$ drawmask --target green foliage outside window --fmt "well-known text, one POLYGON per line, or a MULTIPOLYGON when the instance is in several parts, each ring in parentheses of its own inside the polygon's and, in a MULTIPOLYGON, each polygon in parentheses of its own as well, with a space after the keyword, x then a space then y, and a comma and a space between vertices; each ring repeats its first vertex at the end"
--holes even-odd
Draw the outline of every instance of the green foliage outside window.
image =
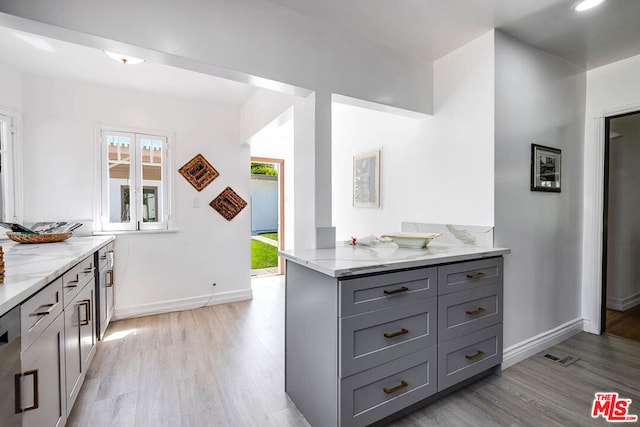
POLYGON ((272 164, 260 163, 251 162, 251 174, 270 175, 275 176, 279 175, 278 174, 276 170, 272 164))

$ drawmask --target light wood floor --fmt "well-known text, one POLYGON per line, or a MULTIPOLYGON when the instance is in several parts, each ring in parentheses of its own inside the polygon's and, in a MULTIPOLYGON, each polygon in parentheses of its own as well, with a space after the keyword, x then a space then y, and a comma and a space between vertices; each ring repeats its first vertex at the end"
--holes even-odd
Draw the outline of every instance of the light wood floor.
MULTIPOLYGON (((100 344, 67 426, 189 426, 304 426, 308 425, 284 392, 284 285, 281 276, 254 279, 254 300, 187 311, 114 322, 107 331, 107 340, 100 344)), ((501 377, 489 376, 396 422, 394 426, 569 426, 608 425, 603 419, 591 419, 590 413, 594 392, 617 391, 621 397, 633 399, 630 413, 640 415, 640 343, 609 335, 598 336, 582 333, 555 348, 582 358, 568 367, 559 366, 537 355, 504 371, 501 377)))

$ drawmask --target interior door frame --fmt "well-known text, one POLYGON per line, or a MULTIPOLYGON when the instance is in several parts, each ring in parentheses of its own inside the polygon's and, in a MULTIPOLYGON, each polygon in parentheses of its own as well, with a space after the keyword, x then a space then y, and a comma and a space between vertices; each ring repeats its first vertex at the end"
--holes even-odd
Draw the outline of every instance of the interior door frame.
MULTIPOLYGON (((250 162, 278 164, 279 166, 278 181, 278 200, 279 204, 278 211, 279 209, 278 234, 278 250, 284 250, 285 228, 284 190, 285 186, 285 168, 284 159, 271 158, 265 157, 252 157, 250 162)), ((281 257, 278 257, 278 264, 279 274, 284 274, 284 263, 281 257)))
POLYGON ((609 204, 609 193, 610 171, 609 165, 610 161, 610 145, 611 141, 610 134, 610 124, 611 120, 634 115, 640 115, 640 110, 636 110, 614 115, 608 115, 604 117, 604 155, 603 196, 603 208, 602 237, 602 267, 601 289, 602 291, 600 313, 600 333, 606 333, 607 288, 608 249, 609 204))

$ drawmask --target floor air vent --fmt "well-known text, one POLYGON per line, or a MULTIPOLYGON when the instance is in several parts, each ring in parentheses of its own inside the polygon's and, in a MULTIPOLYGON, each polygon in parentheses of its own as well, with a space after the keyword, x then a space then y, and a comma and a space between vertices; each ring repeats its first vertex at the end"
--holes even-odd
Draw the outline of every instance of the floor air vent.
POLYGON ((558 363, 563 366, 567 366, 571 364, 580 359, 579 357, 575 356, 565 353, 555 351, 545 354, 543 357, 556 363, 558 363))

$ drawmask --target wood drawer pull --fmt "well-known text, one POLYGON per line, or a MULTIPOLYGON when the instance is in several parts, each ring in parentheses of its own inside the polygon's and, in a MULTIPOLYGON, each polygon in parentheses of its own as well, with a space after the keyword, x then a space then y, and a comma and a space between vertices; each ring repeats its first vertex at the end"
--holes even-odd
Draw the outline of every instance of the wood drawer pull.
POLYGON ((15 374, 14 380, 15 398, 15 412, 16 414, 24 412, 31 410, 38 409, 39 405, 39 397, 38 374, 38 370, 32 370, 23 373, 15 374), (33 403, 30 407, 22 408, 21 397, 21 378, 29 375, 33 375, 33 403))
POLYGON ((401 390, 407 387, 408 387, 408 383, 402 379, 401 384, 391 388, 383 388, 383 391, 387 394, 391 394, 401 390))
POLYGON ((392 338, 409 333, 409 332, 407 329, 403 328, 401 330, 393 333, 384 333, 384 336, 387 338, 392 338))
POLYGON ((465 357, 469 360, 474 360, 480 358, 486 354, 483 351, 479 350, 477 352, 471 355, 466 355, 465 357))
POLYGON ((466 314, 469 315, 475 315, 485 312, 483 311, 487 311, 484 308, 480 307, 479 306, 476 310, 468 311, 466 311, 466 314))
POLYGON ((486 273, 482 272, 477 272, 479 273, 471 274, 467 274, 466 277, 470 279, 476 279, 481 278, 486 276, 486 273))
POLYGON ((402 287, 392 290, 384 290, 384 294, 387 295, 391 295, 399 293, 408 291, 410 289, 405 286, 402 286, 402 287))
POLYGON ((50 304, 46 304, 39 307, 34 312, 30 313, 30 316, 35 316, 33 317, 48 315, 56 309, 59 303, 55 302, 57 303, 50 304))

